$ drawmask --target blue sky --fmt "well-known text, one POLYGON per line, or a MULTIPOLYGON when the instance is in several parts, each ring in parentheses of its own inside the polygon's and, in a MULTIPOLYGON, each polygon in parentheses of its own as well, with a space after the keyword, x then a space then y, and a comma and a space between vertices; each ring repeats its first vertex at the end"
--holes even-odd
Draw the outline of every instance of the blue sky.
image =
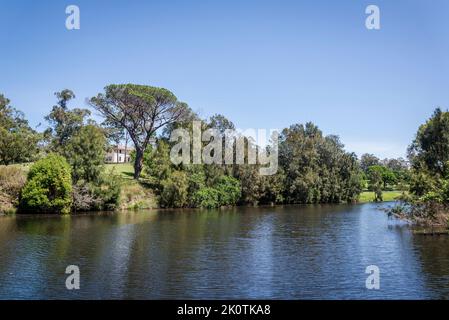
POLYGON ((72 89, 78 97, 71 106, 84 106, 86 98, 95 95, 110 83, 138 83, 168 88, 203 116, 221 113, 229 118, 240 128, 283 128, 293 123, 313 121, 327 134, 338 134, 348 150, 358 153, 370 152, 382 157, 403 156, 419 125, 429 117, 435 107, 449 108, 449 0, 334 1, 173 1, 93 0, 49 1, 0 0, 0 92, 9 98, 14 106, 24 111, 32 124, 37 125, 55 102, 54 92, 66 88, 72 89), (65 7, 71 4, 79 5, 81 13, 81 29, 69 31, 65 27, 65 7), (365 29, 365 9, 370 3, 380 7, 381 30, 365 29))

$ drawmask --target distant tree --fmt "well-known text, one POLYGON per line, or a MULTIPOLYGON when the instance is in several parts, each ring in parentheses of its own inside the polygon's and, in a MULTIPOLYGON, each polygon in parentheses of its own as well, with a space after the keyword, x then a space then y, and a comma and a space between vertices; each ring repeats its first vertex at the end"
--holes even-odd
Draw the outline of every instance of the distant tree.
POLYGON ((71 137, 83 126, 84 126, 87 119, 91 114, 89 110, 85 109, 77 108, 70 110, 67 105, 69 101, 76 97, 71 90, 65 89, 64 90, 54 93, 58 100, 57 105, 53 106, 51 112, 44 118, 50 123, 50 128, 44 133, 50 141, 50 148, 52 151, 64 154, 64 148, 71 137))
POLYGON ((231 121, 224 116, 220 114, 216 114, 209 118, 209 120, 208 127, 216 129, 220 132, 220 134, 224 135, 226 130, 235 130, 235 126, 232 121, 231 121))
POLYGON ((366 173, 368 172, 369 167, 373 166, 381 164, 380 163, 380 162, 379 158, 378 158, 372 154, 371 154, 366 153, 361 156, 360 165, 361 169, 366 173))
POLYGON ((130 137, 134 144, 135 149, 134 174, 135 179, 139 179, 143 166, 144 153, 150 143, 150 139, 155 137, 156 131, 165 126, 182 119, 188 112, 188 107, 185 103, 179 102, 174 94, 165 89, 142 85, 126 84, 121 85, 110 85, 105 88, 105 93, 101 93, 89 100, 91 105, 103 115, 108 123, 113 123, 124 128, 128 132, 130 137))
POLYGON ((23 113, 10 106, 10 101, 2 95, 0 93, 0 164, 7 165, 14 163, 28 162, 34 160, 38 153, 38 143, 41 138, 41 135, 31 128, 25 118, 23 113))
POLYGON ((414 169, 425 170, 433 175, 444 176, 449 173, 449 112, 444 112, 439 108, 437 108, 431 118, 424 124, 420 126, 415 139, 409 148, 409 158, 414 169))
POLYGON ((355 155, 345 152, 342 144, 336 136, 323 136, 322 132, 312 122, 305 125, 297 124, 283 130, 279 140, 279 163, 285 174, 285 200, 290 203, 328 203, 353 202, 360 194, 362 176, 359 165, 356 160, 355 155))
POLYGON ((383 201, 383 193, 382 191, 384 184, 382 177, 382 171, 383 166, 375 165, 368 168, 369 188, 370 190, 374 192, 375 196, 375 197, 374 201, 379 202, 383 201))
POLYGON ((65 147, 65 154, 69 163, 72 168, 72 179, 75 184, 81 180, 85 182, 92 182, 96 183, 100 181, 100 176, 104 167, 104 163, 106 144, 106 140, 104 130, 97 126, 90 124, 79 129, 71 138, 65 147))

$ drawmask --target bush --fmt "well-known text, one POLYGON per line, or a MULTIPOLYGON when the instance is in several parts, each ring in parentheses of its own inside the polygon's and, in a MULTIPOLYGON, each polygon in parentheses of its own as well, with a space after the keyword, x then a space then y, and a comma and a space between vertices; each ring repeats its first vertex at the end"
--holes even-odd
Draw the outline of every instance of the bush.
POLYGON ((114 210, 118 208, 119 204, 121 189, 121 185, 119 176, 114 175, 102 175, 100 184, 94 188, 94 192, 96 196, 101 200, 101 205, 100 210, 114 210))
POLYGON ((0 166, 0 213, 14 212, 16 207, 19 203, 19 199, 20 193, 24 185, 26 180, 26 176, 23 170, 17 167, 13 166, 0 166))
POLYGON ((230 176, 222 176, 218 178, 218 181, 214 187, 204 187, 198 190, 193 194, 192 198, 193 206, 197 207, 206 208, 216 208, 222 206, 231 205, 235 205, 240 198, 241 194, 241 186, 240 182, 236 179, 230 176))
POLYGON ((118 208, 119 204, 121 189, 120 179, 114 175, 102 175, 97 183, 86 183, 82 181, 73 186, 73 211, 113 210, 118 208))
POLYGON ((197 191, 193 196, 193 202, 195 207, 206 208, 216 208, 220 206, 220 192, 217 190, 213 188, 208 187, 197 191))
POLYGON ((185 207, 187 203, 188 197, 188 189, 189 185, 186 173, 181 171, 175 171, 170 177, 162 182, 162 192, 160 198, 160 205, 163 207, 174 207, 178 208, 185 207))
POLYGON ((221 176, 215 188, 219 194, 219 205, 222 206, 231 205, 235 205, 238 201, 241 195, 241 184, 237 179, 230 176, 221 176))
POLYGON ((72 201, 71 168, 64 158, 55 154, 51 154, 46 157, 36 162, 30 169, 28 175, 28 179, 22 191, 21 200, 21 209, 28 211, 66 213, 70 212, 72 201))

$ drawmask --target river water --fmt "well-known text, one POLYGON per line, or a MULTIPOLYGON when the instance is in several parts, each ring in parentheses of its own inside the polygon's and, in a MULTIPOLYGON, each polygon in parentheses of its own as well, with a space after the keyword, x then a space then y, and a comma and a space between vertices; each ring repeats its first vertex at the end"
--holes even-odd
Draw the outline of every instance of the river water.
POLYGON ((0 216, 0 299, 245 299, 449 299, 449 237, 414 235, 404 223, 390 218, 375 204, 356 205, 332 205, 237 208, 207 211, 188 210, 143 211, 120 213, 101 213, 72 216, 0 216), (68 276, 65 272, 68 265, 77 265, 80 271, 80 290, 67 290, 65 283, 68 276), (366 289, 366 268, 373 265, 379 268, 380 289, 366 289))

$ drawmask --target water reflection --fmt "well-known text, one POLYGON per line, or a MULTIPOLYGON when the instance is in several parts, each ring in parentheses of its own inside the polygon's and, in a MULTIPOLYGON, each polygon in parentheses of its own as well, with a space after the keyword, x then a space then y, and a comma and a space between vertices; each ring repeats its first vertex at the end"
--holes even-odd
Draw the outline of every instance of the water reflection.
POLYGON ((432 298, 449 298, 449 238, 413 236, 407 227, 389 219, 373 204, 352 206, 339 205, 267 207, 203 211, 191 210, 145 211, 114 214, 107 213, 72 216, 21 216, 0 218, 0 298, 51 299, 81 298, 88 299, 110 298, 114 299, 191 298, 213 298, 348 299, 407 298, 413 299, 432 298), (81 290, 69 291, 65 289, 65 267, 71 264, 79 265, 81 272, 81 290), (379 266, 381 273, 381 290, 365 289, 365 267, 373 264, 379 266))

